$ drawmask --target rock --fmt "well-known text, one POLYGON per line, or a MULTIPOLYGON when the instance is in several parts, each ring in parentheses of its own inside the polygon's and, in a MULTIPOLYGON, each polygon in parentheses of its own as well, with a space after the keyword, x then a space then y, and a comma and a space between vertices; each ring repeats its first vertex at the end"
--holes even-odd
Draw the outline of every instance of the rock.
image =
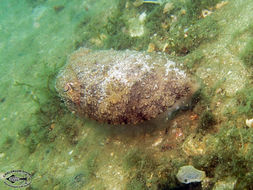
POLYGON ((182 149, 187 156, 197 156, 204 155, 206 152, 206 142, 204 140, 200 140, 198 136, 196 139, 195 135, 192 134, 191 136, 190 134, 184 142, 182 146, 182 149))
POLYGON ((174 7, 173 3, 169 2, 167 3, 166 3, 164 7, 163 12, 165 14, 171 11, 174 7))
POLYGON ((179 170, 176 176, 179 181, 179 182, 187 184, 195 182, 200 182, 206 177, 205 172, 197 169, 190 165, 186 165, 188 166, 182 166, 179 170))
POLYGON ((235 185, 237 181, 237 179, 233 177, 228 177, 222 180, 219 180, 219 181, 215 183, 213 190, 233 190, 235 187, 235 185))
POLYGON ((141 52, 127 50, 123 51, 106 50, 94 51, 85 48, 81 48, 70 55, 66 66, 60 72, 56 80, 56 89, 65 102, 69 109, 81 116, 87 116, 97 121, 112 124, 135 124, 155 117, 164 112, 178 108, 181 104, 186 104, 198 87, 197 83, 193 80, 182 70, 177 67, 175 62, 169 60, 165 55, 152 53, 152 54, 141 52))
POLYGON ((146 17, 146 13, 144 11, 143 13, 139 15, 139 17, 130 18, 128 21, 128 25, 129 27, 128 32, 129 30, 129 35, 132 37, 139 37, 143 35, 144 33, 144 29, 145 31, 144 26, 146 17))
POLYGON ((246 119, 245 123, 247 124, 245 125, 252 128, 253 126, 253 118, 249 119, 246 119))

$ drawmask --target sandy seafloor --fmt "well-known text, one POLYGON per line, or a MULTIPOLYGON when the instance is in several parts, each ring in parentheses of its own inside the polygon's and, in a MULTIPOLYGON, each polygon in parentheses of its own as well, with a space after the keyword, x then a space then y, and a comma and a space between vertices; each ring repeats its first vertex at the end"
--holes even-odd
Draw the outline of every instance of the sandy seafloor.
MULTIPOLYGON (((207 107, 203 102, 198 104, 194 109, 181 111, 165 124, 161 125, 155 121, 148 122, 140 126, 106 126, 87 119, 79 118, 67 111, 61 101, 55 100, 48 93, 48 80, 50 89, 54 89, 52 81, 61 66, 66 63, 67 56, 75 50, 79 41, 85 45, 80 36, 81 32, 78 28, 86 16, 106 15, 115 10, 117 1, 67 0, 1 0, 0 5, 0 173, 3 174, 11 170, 23 170, 32 174, 31 185, 23 189, 84 189, 104 189, 108 190, 139 189, 209 189, 247 189, 252 188, 253 172, 252 157, 253 151, 252 142, 253 128, 245 125, 245 120, 253 117, 253 112, 238 111, 241 105, 237 93, 245 89, 249 96, 245 103, 249 106, 253 100, 252 86, 252 65, 245 64, 240 56, 243 50, 253 35, 248 29, 253 23, 253 0, 232 0, 212 13, 219 24, 222 32, 213 40, 202 44, 194 51, 201 50, 203 55, 200 61, 188 70, 201 80, 204 87, 204 92, 211 93, 207 107), (207 177, 204 182, 193 185, 183 185, 174 177, 182 165, 193 165, 197 168, 206 172, 207 177), (203 108, 211 111, 215 118, 212 128, 202 133, 197 133, 203 108), (211 163, 204 155, 211 155, 217 159, 211 163), (217 151, 228 152, 228 157, 217 151)), ((12 189, 3 183, 4 179, 0 179, 0 190, 12 189)), ((98 41, 98 49, 101 42, 101 37, 98 41)), ((161 6, 151 4, 148 6, 161 6)))

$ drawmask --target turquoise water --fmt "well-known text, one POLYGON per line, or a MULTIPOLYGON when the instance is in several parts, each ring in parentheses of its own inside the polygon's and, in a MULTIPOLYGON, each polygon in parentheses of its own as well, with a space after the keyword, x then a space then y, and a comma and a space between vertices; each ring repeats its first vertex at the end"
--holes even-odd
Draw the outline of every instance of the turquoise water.
POLYGON ((0 169, 0 189, 12 189, 5 184, 3 174, 12 170, 23 170, 31 174, 31 184, 23 189, 104 189, 108 190, 141 189, 250 189, 253 178, 253 144, 253 128, 244 122, 253 117, 252 106, 252 62, 250 57, 253 49, 250 42, 252 38, 253 1, 249 0, 211 1, 162 1, 158 4, 132 0, 97 0, 0 0, 0 7, 0 169), (160 52, 173 57, 180 62, 186 71, 201 81, 201 94, 192 108, 180 111, 166 123, 162 125, 155 120, 139 126, 109 126, 84 118, 78 117, 69 111, 55 91, 54 80, 61 67, 66 63, 68 55, 82 46, 93 49, 112 49, 124 51, 128 49, 153 53, 160 52), (191 165, 207 174, 206 181, 198 184, 182 184, 175 178, 179 168, 185 165, 191 165))

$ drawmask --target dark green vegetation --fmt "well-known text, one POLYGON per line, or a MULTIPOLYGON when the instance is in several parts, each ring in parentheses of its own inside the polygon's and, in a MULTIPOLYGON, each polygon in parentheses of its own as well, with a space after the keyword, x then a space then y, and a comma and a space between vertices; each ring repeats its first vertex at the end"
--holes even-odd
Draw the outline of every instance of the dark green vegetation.
MULTIPOLYGON (((59 141, 62 141, 63 147, 71 147, 78 153, 72 155, 71 159, 78 159, 79 155, 82 154, 82 167, 78 168, 75 172, 64 177, 64 180, 55 179, 54 173, 50 174, 48 173, 46 177, 40 180, 39 184, 49 189, 57 188, 55 189, 80 189, 87 185, 96 178, 95 174, 97 170, 97 160, 99 152, 99 148, 91 152, 87 152, 87 146, 91 147, 95 137, 89 135, 88 140, 79 138, 81 134, 79 125, 83 127, 85 121, 78 118, 73 114, 69 112, 55 90, 54 85, 56 76, 59 70, 58 67, 51 68, 46 66, 41 72, 41 83, 38 85, 32 85, 21 82, 16 82, 15 85, 19 88, 26 90, 29 98, 37 105, 37 109, 33 115, 31 122, 23 126, 18 133, 18 139, 17 139, 24 150, 24 154, 30 154, 31 157, 38 154, 38 150, 43 150, 43 158, 50 159, 57 157, 57 151, 60 155, 62 150, 55 150, 55 146, 58 146, 59 141)), ((13 138, 8 137, 1 146, 1 149, 7 150, 17 143, 13 138)), ((38 171, 38 162, 33 166, 26 166, 26 171, 33 171, 35 175, 41 175, 42 171, 38 171)), ((37 189, 34 187, 38 187, 38 183, 35 185, 31 185, 28 189, 37 189)), ((103 183, 101 182, 100 186, 103 190, 103 183)), ((53 160, 49 160, 50 163, 53 160)))
POLYGON ((237 180, 235 189, 251 189, 251 182, 253 179, 253 170, 252 166, 253 164, 253 148, 252 144, 253 140, 252 138, 253 132, 252 128, 238 128, 235 126, 223 126, 220 130, 214 137, 218 140, 216 145, 209 145, 210 147, 213 146, 214 149, 204 156, 196 157, 195 156, 193 160, 194 166, 201 168, 207 172, 207 177, 213 178, 214 182, 225 178, 229 176, 235 177, 237 180))
POLYGON ((0 151, 2 152, 6 152, 6 151, 10 150, 10 149, 14 144, 15 141, 14 138, 13 138, 9 136, 7 136, 3 142, 0 147, 0 151))
POLYGON ((177 159, 169 160, 164 157, 164 159, 158 162, 150 152, 144 151, 138 148, 130 149, 123 160, 123 165, 124 169, 130 173, 129 179, 126 185, 125 189, 130 190, 145 190, 152 189, 156 190, 177 189, 191 189, 192 186, 185 185, 178 182, 175 176, 179 167, 186 164, 185 159, 177 159))
POLYGON ((169 40, 168 38, 169 49, 168 53, 174 53, 174 52, 178 55, 185 55, 197 48, 200 44, 209 40, 214 39, 218 34, 218 28, 217 21, 216 21, 210 16, 206 17, 206 18, 198 20, 194 20, 190 21, 183 19, 170 26, 171 28, 169 32, 168 31, 169 40))
POLYGON ((96 152, 92 152, 87 158, 83 164, 81 168, 79 168, 69 180, 71 181, 66 181, 66 184, 63 183, 61 187, 63 188, 72 189, 78 189, 82 188, 86 185, 94 178, 96 178, 95 173, 97 169, 97 159, 98 155, 96 152))
POLYGON ((247 42, 246 46, 241 53, 241 58, 245 64, 246 66, 251 67, 253 66, 253 38, 252 38, 247 42))
POLYGON ((236 97, 237 101, 238 109, 237 107, 237 112, 241 115, 252 116, 253 112, 253 89, 252 87, 250 88, 251 85, 246 85, 247 87, 243 89, 239 92, 238 92, 236 97))
MULTIPOLYGON (((70 147, 75 147, 79 142, 77 138, 80 134, 78 126, 84 121, 79 120, 76 116, 70 113, 65 107, 65 106, 56 93, 54 89, 55 88, 51 89, 50 85, 55 83, 49 76, 47 86, 44 88, 36 88, 36 92, 41 95, 38 98, 34 100, 38 105, 38 110, 34 115, 35 121, 33 121, 31 125, 24 126, 18 133, 20 142, 24 142, 24 144, 29 154, 37 154, 36 150, 41 148, 41 146, 46 146, 47 148, 44 153, 45 157, 49 157, 55 154, 56 155, 54 148, 56 141, 56 139, 60 140, 60 137, 66 139, 64 143, 70 147), (44 91, 46 97, 42 95, 44 91)), ((77 153, 81 153, 84 150, 83 154, 85 157, 84 161, 81 167, 71 175, 64 177, 64 180, 59 180, 55 178, 53 173, 48 175, 47 177, 40 181, 41 185, 49 184, 48 188, 53 189, 53 187, 57 187, 59 189, 79 189, 89 184, 92 179, 95 178, 95 173, 97 169, 97 161, 98 153, 95 151, 91 152, 87 155, 86 149, 85 142, 81 142, 82 149, 83 150, 77 153)), ((7 138, 4 148, 10 147, 13 143, 13 139, 7 138)), ((40 173, 43 171, 38 171, 38 167, 34 167, 34 173, 40 173)), ((35 189, 32 184, 28 189, 35 189)), ((34 90, 35 86, 28 86, 34 90)), ((31 168, 26 169, 31 171, 31 168)), ((76 155, 72 158, 74 158, 78 155, 76 155)))
POLYGON ((191 100, 189 104, 189 108, 194 109, 195 106, 200 105, 202 106, 200 106, 202 110, 207 108, 210 104, 210 100, 211 96, 206 92, 206 88, 205 85, 201 84, 199 89, 194 93, 191 100))
POLYGON ((210 1, 206 0, 188 0, 185 5, 183 4, 180 5, 185 6, 188 11, 187 15, 190 19, 191 18, 193 17, 198 18, 200 14, 203 11, 201 10, 207 9, 214 6, 218 3, 222 1, 220 0, 208 0, 210 1))
POLYGON ((248 36, 245 47, 242 50, 239 55, 241 59, 247 67, 252 67, 253 65, 253 23, 251 22, 245 29, 238 31, 235 32, 232 37, 233 40, 238 40, 240 36, 241 37, 244 36, 248 36))
MULTIPOLYGON (((118 2, 117 8, 107 17, 106 21, 102 21, 96 17, 86 17, 83 22, 79 25, 78 32, 81 33, 81 37, 80 41, 76 43, 76 47, 82 46, 84 43, 95 48, 113 48, 117 50, 127 49, 146 50, 149 43, 168 45, 167 49, 167 53, 181 55, 185 55, 197 48, 201 44, 215 38, 219 32, 219 27, 216 20, 211 15, 201 19, 201 11, 212 7, 221 0, 204 1, 198 0, 191 0, 186 3, 177 0, 172 1, 173 5, 171 9, 167 13, 163 13, 164 5, 144 4, 136 8, 133 4, 134 1, 123 0, 118 2), (135 16, 144 12, 147 14, 144 26, 145 28, 145 34, 139 37, 131 37, 128 32, 129 28, 129 15, 135 16), (128 7, 126 9, 126 3, 128 7)), ((161 52, 162 47, 159 47, 161 52)))
POLYGON ((164 165, 169 165, 167 164, 163 165, 159 165, 155 160, 151 154, 143 151, 139 149, 131 149, 127 154, 124 159, 124 169, 130 172, 130 177, 127 184, 125 188, 128 190, 139 190, 156 189, 160 189, 165 186, 175 187, 175 181, 176 181, 173 175, 172 176, 172 171, 171 169, 168 173, 168 168, 164 165), (161 171, 159 176, 158 172, 159 170, 161 171))
POLYGON ((253 88, 251 84, 247 84, 246 87, 236 93, 235 100, 236 98, 236 107, 235 105, 234 109, 230 109, 226 111, 226 114, 228 118, 232 119, 235 117, 241 117, 243 116, 252 117, 253 111, 253 88))
POLYGON ((186 56, 185 57, 184 61, 186 66, 187 66, 188 69, 191 69, 199 65, 204 57, 203 51, 198 49, 196 50, 195 50, 191 53, 186 56))
POLYGON ((83 37, 81 33, 82 39, 78 42, 76 42, 76 48, 81 47, 84 43, 90 47, 97 48, 103 48, 108 49, 113 48, 117 50, 130 49, 141 49, 147 46, 149 37, 148 36, 137 38, 139 37, 132 37, 128 35, 125 31, 127 27, 127 20, 126 15, 129 12, 124 12, 126 0, 118 1, 117 8, 113 11, 107 19, 106 23, 98 17, 101 17, 101 14, 96 17, 88 16, 84 20, 79 26, 78 31, 83 30, 85 31, 83 37), (97 44, 92 42, 92 38, 97 40, 101 42, 97 44))
MULTIPOLYGON (((54 88, 54 79, 56 76, 57 69, 47 68, 45 66, 43 73, 41 77, 43 85, 37 86, 19 82, 14 83, 17 87, 24 88, 30 96, 31 100, 37 104, 37 110, 33 116, 33 121, 22 128, 19 132, 19 138, 25 140, 25 145, 28 149, 31 154, 35 151, 36 147, 39 143, 48 143, 53 142, 57 134, 53 133, 52 129, 55 125, 55 123, 59 121, 63 116, 66 112, 65 108, 54 88)), ((65 120, 65 126, 69 124, 65 120)))
POLYGON ((137 149, 132 149, 134 150, 129 151, 127 155, 125 156, 124 161, 124 165, 123 165, 126 170, 130 171, 131 175, 126 187, 127 190, 137 190, 148 189, 148 174, 150 174, 150 172, 154 171, 157 165, 150 155, 148 155, 144 152, 137 149))
POLYGON ((203 112, 200 118, 199 124, 199 128, 197 128, 201 131, 205 131, 211 128, 216 122, 215 118, 212 112, 208 110, 207 110, 203 112))
POLYGON ((156 166, 154 161, 151 158, 151 156, 149 156, 145 153, 137 149, 132 149, 134 150, 129 151, 125 157, 124 168, 128 170, 128 169, 135 168, 140 170, 144 170, 147 169, 151 170, 155 169, 156 166))
POLYGON ((13 145, 19 141, 23 143, 29 153, 34 153, 38 144, 41 143, 48 143, 53 142, 57 134, 52 132, 51 129, 55 122, 59 121, 66 112, 65 108, 63 105, 54 88, 54 80, 57 70, 56 68, 52 69, 52 68, 45 65, 44 70, 41 75, 41 83, 32 85, 24 82, 15 81, 14 85, 21 90, 24 90, 27 98, 28 99, 33 102, 37 105, 37 111, 30 116, 30 123, 20 124, 20 128, 18 132, 18 139, 14 139, 7 137, 1 148, 9 149, 13 145))

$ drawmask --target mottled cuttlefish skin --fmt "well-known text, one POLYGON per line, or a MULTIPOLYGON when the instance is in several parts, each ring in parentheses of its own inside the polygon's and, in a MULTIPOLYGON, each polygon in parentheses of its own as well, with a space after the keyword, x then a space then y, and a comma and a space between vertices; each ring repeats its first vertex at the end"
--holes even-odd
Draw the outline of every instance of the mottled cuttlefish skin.
POLYGON ((106 50, 93 51, 85 48, 81 48, 69 56, 66 66, 60 72, 56 80, 56 88, 62 98, 65 102, 68 108, 79 115, 88 117, 100 122, 111 124, 136 124, 156 117, 160 114, 185 103, 193 94, 197 89, 197 83, 192 79, 182 70, 177 67, 175 62, 169 60, 165 55, 154 53, 150 54, 143 52, 132 51, 128 50, 124 51, 106 50))

